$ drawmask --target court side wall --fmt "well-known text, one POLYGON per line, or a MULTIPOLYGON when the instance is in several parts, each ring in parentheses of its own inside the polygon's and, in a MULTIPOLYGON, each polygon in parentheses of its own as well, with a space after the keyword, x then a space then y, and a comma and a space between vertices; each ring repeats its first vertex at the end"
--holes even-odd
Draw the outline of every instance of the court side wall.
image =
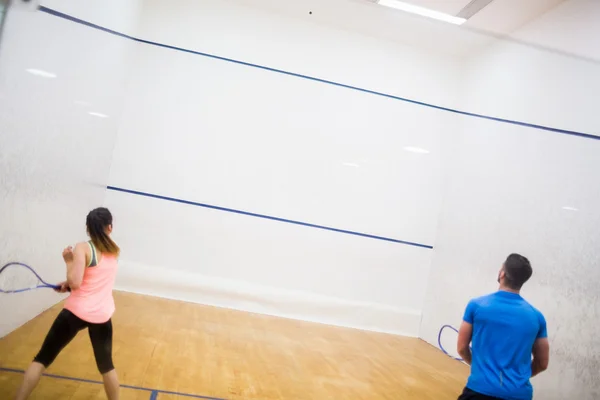
POLYGON ((417 336, 439 207, 444 136, 455 130, 455 115, 391 98, 306 78, 308 76, 452 107, 455 100, 459 64, 454 60, 421 53, 399 45, 224 1, 145 1, 138 38, 211 54, 200 55, 139 42, 123 119, 115 149, 106 203, 119 219, 113 235, 123 247, 118 289, 325 323, 417 336), (201 207, 147 196, 156 195, 205 204, 201 207), (241 211, 301 222, 296 224, 236 212, 241 211), (429 150, 429 155, 403 151, 407 145, 429 150), (305 226, 303 222, 353 232, 351 233, 305 226), (259 65, 251 65, 216 58, 212 55, 259 65), (407 245, 394 240, 415 242, 407 245))
MULTIPOLYGON (((544 314, 547 320, 551 354, 549 370, 532 380, 536 399, 557 400, 576 398, 590 400, 600 398, 600 384, 598 380, 600 345, 596 328, 600 325, 600 300, 597 284, 600 280, 600 208, 600 141, 482 120, 464 119, 462 134, 455 144, 455 159, 449 166, 449 177, 443 203, 420 334, 423 339, 436 346, 438 333, 443 324, 460 325, 468 299, 495 291, 497 274, 506 256, 515 251, 530 258, 534 271, 533 277, 524 287, 522 295, 544 314)), ((600 121, 597 110, 597 95, 600 90, 600 64, 527 46, 501 42, 473 58, 466 72, 469 79, 465 82, 466 107, 476 112, 492 113, 508 118, 600 135, 600 121)), ((600 60, 598 41, 600 34, 600 3, 592 1, 569 1, 520 30, 517 37, 600 60)), ((444 329, 443 344, 455 354, 456 334, 444 329)))
MULTIPOLYGON (((65 267, 61 256, 62 248, 85 239, 85 217, 90 208, 103 205, 123 93, 126 68, 123 61, 132 43, 78 25, 66 23, 50 15, 21 6, 9 10, 0 45, 0 266, 10 261, 19 261, 32 265, 47 282, 56 283, 65 279, 65 267), (57 76, 53 78, 28 73, 26 69, 35 69, 57 76), (107 115, 103 118, 88 115, 90 111, 107 115)), ((20 294, 0 295, 0 338, 63 298, 50 290, 44 289, 20 294)), ((97 15, 108 10, 128 12, 118 1, 87 1, 86 6, 88 14, 97 15)), ((47 1, 42 5, 59 5, 63 10, 75 13, 80 8, 77 1, 47 1)), ((128 28, 125 20, 114 25, 122 29, 128 28)))

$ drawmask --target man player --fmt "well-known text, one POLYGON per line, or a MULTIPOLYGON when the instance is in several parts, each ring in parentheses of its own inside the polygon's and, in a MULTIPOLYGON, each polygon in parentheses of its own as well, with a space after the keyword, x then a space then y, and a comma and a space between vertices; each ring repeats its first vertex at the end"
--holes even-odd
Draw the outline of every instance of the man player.
POLYGON ((532 400, 533 390, 529 379, 547 369, 549 358, 549 344, 547 336, 546 323, 544 316, 519 295, 522 285, 532 276, 532 268, 528 259, 518 254, 510 254, 504 263, 499 273, 498 280, 500 286, 497 292, 471 300, 468 304, 459 331, 457 346, 458 352, 465 362, 471 365, 471 372, 466 387, 458 400, 532 400), (468 347, 472 341, 472 348, 468 347))

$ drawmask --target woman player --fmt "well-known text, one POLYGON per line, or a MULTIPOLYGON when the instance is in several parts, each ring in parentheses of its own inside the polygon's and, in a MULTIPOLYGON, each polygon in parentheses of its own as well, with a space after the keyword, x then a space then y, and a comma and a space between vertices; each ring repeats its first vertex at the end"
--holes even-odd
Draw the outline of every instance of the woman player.
POLYGON ((112 360, 112 327, 111 318, 115 308, 112 292, 117 270, 117 259, 120 249, 110 237, 112 229, 112 215, 107 208, 96 208, 87 215, 86 226, 90 241, 78 243, 75 248, 69 247, 64 250, 62 255, 67 267, 67 281, 59 283, 61 294, 70 290, 70 295, 65 302, 64 307, 55 320, 46 337, 39 352, 25 373, 24 380, 17 393, 16 400, 25 400, 36 386, 42 374, 60 352, 76 335, 81 329, 88 328, 89 333, 98 369, 102 375, 106 393, 109 400, 117 400, 119 396, 119 384, 112 360))

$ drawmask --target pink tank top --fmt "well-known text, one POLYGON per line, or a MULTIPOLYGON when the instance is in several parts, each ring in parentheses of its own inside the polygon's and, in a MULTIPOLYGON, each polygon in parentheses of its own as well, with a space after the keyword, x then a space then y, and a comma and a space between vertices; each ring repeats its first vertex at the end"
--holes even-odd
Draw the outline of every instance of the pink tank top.
POLYGON ((64 307, 82 320, 92 323, 103 323, 109 320, 112 316, 115 310, 115 306, 112 293, 118 267, 117 257, 109 254, 102 254, 100 262, 95 263, 96 257, 96 252, 95 247, 90 241, 90 245, 92 252, 92 259, 89 266, 85 269, 82 283, 79 289, 72 291, 66 301, 64 307))

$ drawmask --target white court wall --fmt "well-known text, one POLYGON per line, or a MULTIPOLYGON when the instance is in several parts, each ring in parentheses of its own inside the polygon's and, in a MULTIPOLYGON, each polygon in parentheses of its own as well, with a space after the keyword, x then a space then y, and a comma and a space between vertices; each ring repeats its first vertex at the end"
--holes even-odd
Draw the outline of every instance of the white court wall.
MULTIPOLYGON (((42 277, 52 283, 65 279, 65 269, 61 255, 63 247, 85 238, 85 217, 90 208, 103 205, 127 71, 125 61, 131 42, 67 22, 41 12, 30 10, 31 6, 10 8, 0 45, 0 266, 9 261, 24 262, 34 267, 42 277), (54 74, 56 78, 45 78, 25 71, 32 68, 54 74), (107 119, 88 115, 90 111, 105 114, 107 119)), ((0 338, 62 299, 49 289, 13 295, 0 295, 0 338)), ((100 10, 127 11, 118 2, 87 2, 88 12, 100 10)), ((79 1, 47 1, 44 5, 59 3, 62 10, 77 12, 79 1)), ((118 27, 123 30, 126 26, 120 21, 118 27)))
MULTIPOLYGON (((437 346, 437 334, 444 324, 459 325, 468 300, 496 290, 498 272, 505 257, 513 251, 529 257, 535 274, 524 287, 523 296, 544 313, 547 320, 551 350, 550 369, 533 380, 536 399, 557 400, 576 398, 590 400, 600 398, 600 384, 598 380, 600 343, 596 329, 600 324, 600 299, 597 288, 600 277, 600 208, 600 141, 490 121, 463 118, 461 133, 454 144, 455 160, 448 165, 449 176, 440 219, 420 334, 427 341, 437 346)), ((600 64, 592 59, 600 60, 597 39, 600 35, 600 2, 573 0, 565 3, 525 27, 516 34, 519 39, 578 53, 583 59, 505 41, 479 54, 470 61, 466 70, 465 107, 471 111, 592 134, 600 136, 600 120, 597 114, 597 94, 600 90, 600 64)), ((456 335, 446 329, 442 339, 444 345, 455 352, 456 335)))
MULTIPOLYGON (((135 42, 43 13, 17 13, 8 20, 0 55, 1 258, 26 260, 51 281, 63 278, 60 248, 83 237, 83 215, 103 200, 106 185, 390 238, 436 246, 432 249, 108 190, 105 203, 115 214, 115 237, 124 248, 118 285, 120 289, 302 319, 410 335, 419 335, 435 345, 442 324, 458 325, 467 299, 496 289, 495 277, 503 257, 515 250, 531 258, 536 273, 523 294, 547 315, 552 348, 551 370, 534 380, 538 399, 597 398, 598 341, 592 327, 598 324, 598 233, 599 141, 451 114, 389 98, 241 64, 135 42), (52 81, 29 75, 22 71, 38 65, 59 75, 52 81), (403 152, 405 146, 426 148, 429 154, 403 152), (101 112, 110 118, 93 118, 87 111, 101 112), (118 128, 118 143, 111 153, 118 128)), ((517 32, 518 38, 575 53, 584 59, 508 42, 499 43, 462 64, 453 58, 419 52, 395 43, 276 14, 230 1, 146 1, 139 22, 137 1, 100 3, 47 0, 44 5, 105 27, 148 40, 472 112, 597 134, 600 130, 593 105, 600 86, 597 63, 598 1, 571 0, 517 32)), ((60 299, 49 291, 32 294, 0 298, 1 310, 11 309, 0 328, 1 336, 60 299)))
MULTIPOLYGON (((240 64, 141 43, 136 46, 136 57, 110 176, 110 186, 429 245, 434 238, 440 201, 444 136, 454 131, 455 115, 380 96, 240 64), (408 145, 430 150, 430 155, 402 151, 408 145)), ((118 285, 120 289, 296 318, 417 336, 432 249, 253 217, 109 190, 106 204, 121 220, 114 233, 123 249, 118 285)), ((148 40, 448 106, 454 104, 460 71, 458 61, 411 50, 399 45, 224 1, 180 1, 145 1, 137 37, 148 40)))

